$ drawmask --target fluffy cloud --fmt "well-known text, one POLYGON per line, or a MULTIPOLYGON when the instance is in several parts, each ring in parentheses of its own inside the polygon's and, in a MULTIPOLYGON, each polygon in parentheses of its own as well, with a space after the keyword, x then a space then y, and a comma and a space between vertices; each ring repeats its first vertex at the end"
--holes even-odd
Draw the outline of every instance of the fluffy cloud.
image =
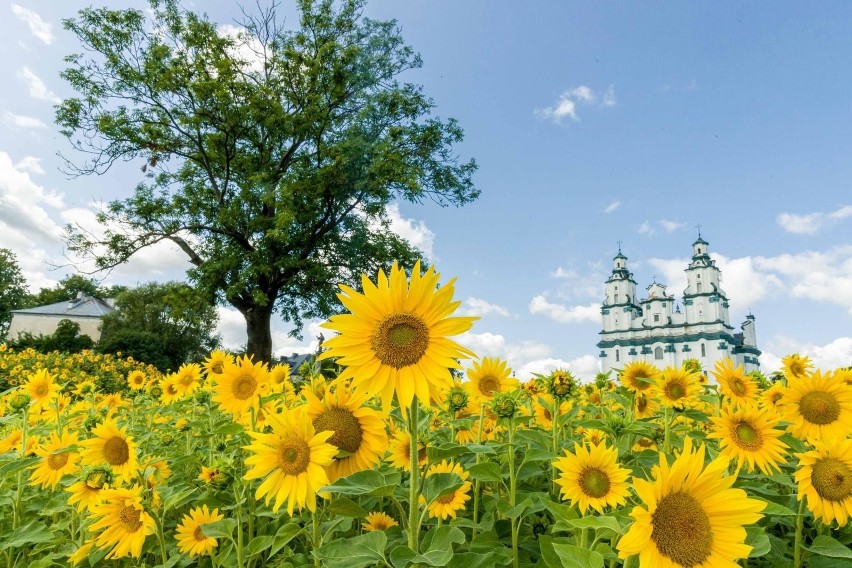
POLYGON ((591 354, 586 354, 571 360, 566 360, 558 358, 546 358, 534 360, 527 363, 518 369, 516 376, 523 380, 525 380, 534 374, 546 374, 556 369, 566 369, 571 371, 581 382, 586 383, 591 381, 600 369, 598 357, 591 354))
POLYGON ((425 257, 431 261, 437 260, 433 250, 435 235, 428 227, 423 220, 412 219, 403 217, 400 212, 398 204, 392 203, 387 208, 387 212, 390 222, 390 229, 397 234, 404 238, 423 253, 425 257))
POLYGON ((823 212, 815 212, 806 214, 782 213, 777 216, 776 221, 785 231, 796 234, 814 234, 824 228, 829 227, 847 218, 852 217, 852 206, 848 205, 827 213, 823 212))
POLYGON ((576 270, 560 266, 549 275, 560 280, 560 286, 554 294, 561 299, 568 300, 585 300, 600 297, 603 293, 602 283, 608 278, 608 271, 604 271, 602 263, 598 261, 587 265, 584 270, 576 270))
POLYGON ((777 336, 768 342, 760 357, 761 369, 766 374, 781 370, 783 366, 781 362, 782 357, 792 353, 809 356, 817 369, 828 370, 852 365, 852 337, 839 337, 824 345, 802 344, 791 338, 781 336, 777 336))
POLYGON ((235 44, 231 53, 232 58, 242 61, 247 66, 250 71, 259 72, 263 71, 264 61, 263 46, 256 38, 252 37, 244 27, 230 24, 223 24, 218 26, 217 30, 220 36, 228 37, 234 40, 235 44))
MULTIPOLYGON (((273 314, 271 324, 273 356, 290 356, 294 353, 298 354, 313 353, 317 351, 319 342, 317 338, 322 333, 326 338, 330 337, 331 332, 320 327, 322 322, 318 320, 312 320, 306 321, 303 330, 303 340, 296 339, 288 335, 292 328, 273 314)), ((217 330, 222 339, 222 344, 226 349, 237 350, 244 349, 247 342, 246 323, 244 318, 240 312, 229 306, 217 306, 219 318, 217 330)))
POLYGON ((3 123, 9 126, 26 129, 44 129, 48 127, 43 121, 37 118, 13 113, 9 111, 4 111, 2 118, 3 123))
POLYGON ((659 223, 663 229, 668 233, 672 233, 676 230, 686 226, 686 224, 684 223, 673 221, 663 219, 659 221, 659 223))
POLYGON ((529 312, 535 314, 541 314, 560 323, 572 323, 585 322, 600 323, 600 303, 594 303, 569 307, 562 304, 550 302, 544 295, 537 295, 531 301, 529 305, 529 312))
POLYGON ((605 207, 603 211, 606 215, 613 212, 621 206, 622 202, 618 200, 615 200, 605 207))
POLYGON ((491 314, 504 317, 509 317, 510 313, 508 309, 502 306, 488 302, 482 299, 474 297, 469 297, 462 303, 462 315, 474 316, 478 316, 482 317, 491 314))
POLYGON ((642 235, 653 236, 656 232, 651 223, 647 221, 644 221, 637 230, 638 234, 642 235))
POLYGON ((53 42, 54 38, 51 24, 44 21, 38 13, 15 4, 11 4, 12 13, 28 26, 32 34, 44 43, 49 45, 53 42))
POLYGON ((20 171, 26 171, 35 174, 44 174, 45 172, 41 165, 41 158, 30 156, 26 156, 17 163, 15 164, 15 168, 20 171))
POLYGON ((557 124, 561 124, 566 118, 576 122, 581 121, 576 111, 579 105, 590 105, 602 107, 613 107, 616 103, 615 89, 611 85, 603 94, 599 94, 587 86, 581 85, 564 91, 553 106, 535 110, 534 114, 540 118, 552 121, 557 124))
POLYGON ((30 96, 37 99, 58 104, 62 101, 57 95, 52 92, 40 78, 27 67, 23 67, 18 71, 17 76, 25 81, 28 87, 30 96))

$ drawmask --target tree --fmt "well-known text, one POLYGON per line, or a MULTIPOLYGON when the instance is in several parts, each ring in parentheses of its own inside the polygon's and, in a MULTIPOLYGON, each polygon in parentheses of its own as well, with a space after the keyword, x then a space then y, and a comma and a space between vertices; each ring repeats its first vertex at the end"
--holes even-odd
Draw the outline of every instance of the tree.
POLYGON ((7 336, 12 317, 11 311, 25 306, 27 295, 27 288, 26 281, 21 271, 14 254, 10 249, 0 248, 0 341, 7 336))
POLYGON ((172 0, 150 0, 153 22, 148 25, 142 12, 131 10, 84 9, 63 24, 76 36, 88 54, 68 56, 69 67, 61 74, 79 94, 57 107, 57 122, 75 149, 89 153, 89 161, 67 164, 73 174, 101 173, 120 160, 138 160, 144 174, 132 197, 111 202, 98 216, 106 234, 100 237, 77 227, 68 227, 67 246, 72 253, 93 259, 102 270, 127 261, 138 250, 162 241, 172 241, 186 253, 192 266, 187 275, 201 291, 236 308, 246 319, 247 351, 264 362, 271 359, 270 317, 277 312, 300 333, 303 318, 329 316, 338 306, 336 283, 356 284, 359 274, 388 266, 395 259, 409 266, 421 254, 390 230, 385 207, 395 198, 418 202, 429 199, 443 206, 466 204, 478 196, 471 179, 476 163, 460 161, 451 148, 464 137, 456 121, 433 117, 434 104, 417 85, 399 82, 399 75, 422 64, 419 57, 404 42, 395 23, 365 19, 362 0, 299 0, 299 29, 287 29, 277 21, 275 5, 247 18, 239 36, 223 34, 204 16, 183 10, 172 0))
POLYGON ((79 293, 100 298, 113 297, 127 288, 123 286, 102 287, 96 280, 79 274, 71 274, 62 279, 54 288, 43 288, 36 294, 30 295, 27 301, 28 307, 47 305, 60 302, 69 301, 77 297, 79 293))
POLYGON ((188 360, 200 360, 219 344, 219 339, 215 332, 218 316, 211 298, 206 298, 186 283, 151 283, 120 293, 116 298, 116 310, 104 316, 98 350, 105 353, 121 352, 141 361, 152 364, 163 370, 168 368, 175 369, 188 360))

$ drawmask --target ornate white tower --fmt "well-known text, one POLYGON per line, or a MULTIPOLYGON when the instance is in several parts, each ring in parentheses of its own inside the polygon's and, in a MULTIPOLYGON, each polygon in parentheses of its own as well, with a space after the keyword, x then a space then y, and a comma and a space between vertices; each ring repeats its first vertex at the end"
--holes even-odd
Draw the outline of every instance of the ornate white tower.
POLYGON ((634 313, 638 313, 639 309, 636 296, 636 283, 631 272, 627 269, 627 257, 623 255, 619 246, 618 254, 613 258, 613 270, 605 285, 606 295, 602 305, 603 326, 605 331, 626 330, 630 328, 634 313))
POLYGON ((693 255, 687 270, 687 287, 684 291, 684 306, 687 321, 695 323, 705 323, 728 322, 728 298, 720 286, 720 271, 708 253, 709 244, 699 234, 699 238, 693 243, 693 255))

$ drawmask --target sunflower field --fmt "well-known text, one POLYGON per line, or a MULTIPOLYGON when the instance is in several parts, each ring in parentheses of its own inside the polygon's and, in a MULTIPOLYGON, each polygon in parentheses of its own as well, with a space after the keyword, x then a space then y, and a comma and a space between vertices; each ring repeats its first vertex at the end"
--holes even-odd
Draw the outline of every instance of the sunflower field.
POLYGON ((203 567, 546 567, 852 567, 852 372, 847 369, 815 369, 807 357, 786 356, 784 376, 772 384, 723 359, 705 373, 696 362, 662 369, 641 361, 626 364, 615 376, 601 375, 582 383, 567 370, 516 379, 504 360, 478 357, 453 339, 471 328, 476 318, 455 316, 454 281, 440 283, 440 274, 415 264, 409 275, 400 266, 362 279, 361 291, 342 285, 339 297, 346 311, 323 324, 333 333, 318 359, 333 362, 334 376, 308 371, 297 378, 286 365, 269 365, 217 351, 166 376, 131 360, 93 354, 45 355, 0 348, 0 566, 39 568, 54 566, 203 567))

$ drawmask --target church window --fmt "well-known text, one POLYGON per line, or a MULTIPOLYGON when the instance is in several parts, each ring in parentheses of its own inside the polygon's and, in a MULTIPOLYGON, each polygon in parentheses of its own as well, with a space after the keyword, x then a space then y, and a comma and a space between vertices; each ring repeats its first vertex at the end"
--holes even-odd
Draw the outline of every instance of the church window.
POLYGON ((660 321, 659 318, 659 314, 654 314, 654 322, 657 323, 660 321))
POLYGON ((705 344, 702 343, 700 347, 701 349, 701 355, 702 357, 706 357, 706 348, 705 344))
POLYGON ((702 286, 701 282, 698 282, 697 285, 697 292, 700 293, 702 292, 702 286))
POLYGON ((663 358, 663 350, 660 346, 654 349, 655 359, 660 360, 664 359, 663 358))
POLYGON ((614 296, 614 303, 616 303, 616 305, 619 301, 619 295, 617 292, 614 296))
POLYGON ((616 362, 620 361, 620 353, 618 349, 616 349, 615 352, 615 356, 616 362))

